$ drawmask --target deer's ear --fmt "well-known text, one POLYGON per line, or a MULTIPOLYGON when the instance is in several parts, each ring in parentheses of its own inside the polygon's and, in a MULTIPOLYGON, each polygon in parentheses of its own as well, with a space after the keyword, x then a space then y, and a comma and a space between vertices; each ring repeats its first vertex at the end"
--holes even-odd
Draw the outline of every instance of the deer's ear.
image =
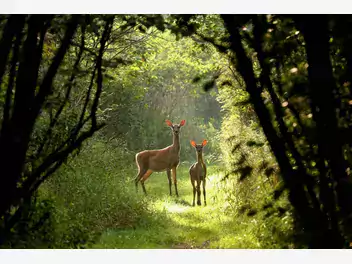
POLYGON ((186 121, 184 120, 183 119, 180 123, 180 126, 184 126, 186 121))
POLYGON ((203 147, 204 146, 207 144, 207 140, 204 139, 202 143, 203 147))
POLYGON ((171 121, 169 120, 167 120, 165 121, 167 125, 171 127, 173 125, 171 121))
POLYGON ((192 140, 191 139, 190 144, 194 147, 196 147, 196 142, 192 140))

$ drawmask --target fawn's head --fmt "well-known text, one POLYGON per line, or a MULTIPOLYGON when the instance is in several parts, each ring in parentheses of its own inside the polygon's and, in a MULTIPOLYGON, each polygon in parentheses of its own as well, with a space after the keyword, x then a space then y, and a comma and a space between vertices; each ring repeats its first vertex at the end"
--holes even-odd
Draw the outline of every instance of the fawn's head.
POLYGON ((182 126, 184 126, 186 121, 184 120, 181 121, 180 124, 171 124, 173 123, 169 120, 167 120, 165 121, 167 125, 171 128, 174 134, 177 135, 179 134, 182 126))
POLYGON ((195 148, 197 153, 200 154, 202 153, 203 149, 203 147, 207 144, 207 140, 204 139, 202 143, 203 144, 196 144, 196 142, 192 140, 190 141, 191 145, 195 148))

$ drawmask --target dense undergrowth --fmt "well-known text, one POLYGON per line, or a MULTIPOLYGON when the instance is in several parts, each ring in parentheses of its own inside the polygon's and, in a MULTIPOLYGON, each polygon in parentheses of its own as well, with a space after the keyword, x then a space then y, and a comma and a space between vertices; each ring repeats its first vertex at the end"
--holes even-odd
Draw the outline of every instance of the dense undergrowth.
MULTIPOLYGON (((178 177, 180 197, 169 196, 166 173, 154 173, 146 183, 148 197, 144 196, 140 188, 136 194, 133 181, 136 173, 134 154, 105 142, 94 139, 86 144, 79 156, 70 161, 39 189, 33 210, 28 219, 21 222, 12 230, 15 235, 5 247, 22 248, 286 248, 294 246, 289 243, 292 227, 291 218, 288 212, 283 215, 274 214, 270 216, 265 216, 266 212, 259 210, 260 206, 270 198, 268 191, 253 190, 245 193, 242 184, 233 177, 223 181, 225 171, 220 164, 208 165, 209 177, 207 184, 207 196, 208 206, 191 207, 192 191, 188 174, 189 162, 181 163, 178 170, 178 177), (247 210, 248 205, 255 208, 247 210)), ((284 198, 278 204, 287 202, 284 198)))

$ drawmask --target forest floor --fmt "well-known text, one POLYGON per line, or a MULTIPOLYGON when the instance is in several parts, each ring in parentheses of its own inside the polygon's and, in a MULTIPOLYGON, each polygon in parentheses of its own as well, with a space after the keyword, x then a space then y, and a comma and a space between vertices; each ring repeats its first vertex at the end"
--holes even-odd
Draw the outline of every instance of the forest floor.
MULTIPOLYGON (((208 178, 206 187, 207 195, 207 206, 204 206, 203 193, 202 196, 202 205, 193 207, 192 202, 193 193, 186 166, 179 167, 178 174, 178 181, 179 199, 174 196, 174 186, 172 186, 173 196, 168 196, 168 183, 166 173, 154 173, 145 183, 148 194, 150 210, 152 211, 151 216, 146 219, 140 224, 136 226, 124 228, 106 230, 100 237, 92 247, 95 248, 139 248, 154 249, 161 248, 165 249, 176 248, 183 249, 198 248, 256 248, 260 247, 258 240, 246 231, 245 224, 239 219, 235 218, 233 214, 226 212, 226 207, 221 196, 217 195, 218 191, 216 184, 221 177, 218 173, 216 168, 209 168, 208 178)), ((140 185, 139 186, 139 193, 134 195, 144 196, 140 185)))

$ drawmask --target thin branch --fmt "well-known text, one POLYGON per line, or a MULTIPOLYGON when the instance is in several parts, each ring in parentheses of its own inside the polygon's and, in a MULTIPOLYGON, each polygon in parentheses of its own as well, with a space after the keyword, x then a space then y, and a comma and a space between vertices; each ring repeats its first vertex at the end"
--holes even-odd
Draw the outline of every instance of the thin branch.
POLYGON ((190 35, 191 39, 192 39, 196 42, 200 44, 208 44, 208 42, 204 40, 196 38, 193 34, 191 37, 190 35))
MULTIPOLYGON (((86 47, 83 47, 83 50, 89 53, 95 57, 99 56, 97 55, 99 54, 94 53, 96 52, 86 47)), ((72 40, 70 43, 72 46, 76 47, 80 47, 80 44, 76 43, 72 40)))
POLYGON ((97 125, 96 117, 96 113, 99 101, 100 96, 102 91, 102 81, 103 81, 101 65, 102 67, 102 59, 105 48, 105 46, 110 36, 113 24, 114 18, 114 16, 112 16, 107 19, 104 31, 100 42, 100 46, 99 55, 97 59, 97 72, 98 70, 97 77, 97 88, 94 101, 93 102, 91 110, 92 126, 92 127, 96 127, 97 125))
POLYGON ((2 78, 4 74, 6 68, 8 56, 10 52, 12 44, 12 41, 15 35, 18 35, 21 30, 23 29, 26 15, 11 15, 8 19, 8 20, 3 31, 2 37, 0 43, 0 84, 2 84, 2 78))
POLYGON ((105 126, 105 124, 101 124, 96 127, 92 128, 88 131, 84 132, 75 142, 62 151, 54 154, 42 164, 34 174, 33 175, 37 176, 32 178, 38 179, 35 184, 31 187, 30 192, 34 192, 40 185, 43 182, 53 173, 54 173, 73 151, 81 146, 84 141, 92 136, 95 132, 99 130, 105 126), (44 175, 40 177, 50 166, 50 165, 56 163, 52 168, 47 171, 44 175))
POLYGON ((237 73, 235 71, 231 66, 230 64, 228 67, 232 73, 233 75, 233 76, 237 82, 242 88, 244 85, 243 80, 242 82, 241 78, 239 78, 237 73))
POLYGON ((83 108, 81 112, 80 119, 68 138, 63 142, 60 145, 54 152, 58 152, 63 149, 68 143, 75 140, 79 132, 86 123, 92 118, 92 127, 97 127, 95 114, 97 107, 98 102, 102 88, 102 75, 97 81, 97 90, 91 111, 95 111, 90 114, 84 121, 83 119, 86 112, 87 107, 90 100, 90 96, 93 86, 96 71, 99 70, 99 62, 101 71, 101 65, 103 53, 105 48, 105 44, 109 36, 109 31, 111 31, 111 27, 113 21, 113 17, 110 22, 111 24, 107 23, 101 39, 102 46, 100 48, 99 54, 96 65, 92 73, 92 75, 85 102, 83 108))
POLYGON ((3 134, 3 131, 6 131, 8 127, 9 123, 10 116, 11 104, 13 93, 15 79, 16 73, 17 63, 19 55, 19 50, 23 35, 22 32, 18 32, 13 50, 12 60, 11 61, 11 65, 7 90, 6 95, 4 110, 3 117, 3 121, 1 130, 1 134, 3 134))
POLYGON ((80 137, 71 144, 64 149, 60 151, 51 153, 35 171, 27 179, 24 183, 22 189, 23 195, 27 195, 25 193, 29 192, 30 194, 34 192, 40 185, 44 181, 53 173, 54 173, 73 151, 81 146, 84 141, 92 136, 95 132, 99 130, 105 126, 105 124, 101 124, 96 127, 89 130, 81 134, 80 137), (52 164, 55 164, 52 168, 52 164), (60 163, 60 165, 56 164, 60 163))
POLYGON ((81 113, 80 118, 77 125, 74 129, 71 136, 76 137, 79 131, 83 126, 85 122, 83 122, 84 116, 86 112, 87 107, 90 100, 90 97, 91 93, 94 83, 95 76, 97 69, 97 65, 96 65, 92 73, 92 74, 86 97, 81 113))
MULTIPOLYGON (((45 24, 42 28, 40 34, 40 39, 38 47, 38 50, 42 53, 43 48, 44 44, 44 42, 47 31, 51 24, 53 17, 51 14, 44 22, 45 24)), ((40 56, 39 59, 39 65, 41 64, 42 56, 40 56)))
POLYGON ((81 28, 81 42, 79 52, 77 58, 73 67, 72 73, 69 80, 67 84, 67 88, 64 100, 60 107, 56 113, 54 118, 51 121, 49 125, 48 131, 46 133, 41 145, 40 145, 35 156, 37 158, 39 157, 43 149, 49 138, 50 138, 54 127, 58 121, 61 114, 63 110, 69 99, 71 92, 73 83, 75 78, 76 78, 76 74, 79 70, 79 66, 84 51, 85 39, 85 35, 86 25, 84 22, 81 28))
POLYGON ((69 23, 68 23, 66 32, 59 49, 53 60, 53 61, 48 70, 40 87, 40 89, 35 99, 34 106, 32 112, 32 116, 36 117, 37 116, 42 105, 44 101, 52 89, 52 83, 55 76, 60 65, 63 60, 67 50, 69 48, 71 40, 76 31, 80 16, 76 15, 73 15, 69 23))
POLYGON ((209 37, 202 35, 199 33, 195 34, 200 37, 202 40, 207 42, 213 45, 221 52, 226 54, 228 49, 228 47, 222 45, 215 42, 215 40, 209 37))

